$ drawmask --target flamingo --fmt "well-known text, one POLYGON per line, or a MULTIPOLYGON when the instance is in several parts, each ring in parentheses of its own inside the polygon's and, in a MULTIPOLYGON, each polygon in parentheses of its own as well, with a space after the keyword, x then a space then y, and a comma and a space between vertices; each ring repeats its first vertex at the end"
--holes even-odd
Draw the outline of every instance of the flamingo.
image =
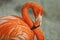
POLYGON ((37 40, 44 40, 44 35, 41 28, 39 26, 41 25, 43 12, 43 7, 37 3, 35 2, 29 2, 25 3, 22 7, 22 18, 18 16, 13 15, 0 17, 0 40, 34 40, 34 36, 36 35, 37 40), (35 20, 35 22, 33 22, 31 18, 30 18, 28 14, 28 9, 31 8, 34 14, 35 20))

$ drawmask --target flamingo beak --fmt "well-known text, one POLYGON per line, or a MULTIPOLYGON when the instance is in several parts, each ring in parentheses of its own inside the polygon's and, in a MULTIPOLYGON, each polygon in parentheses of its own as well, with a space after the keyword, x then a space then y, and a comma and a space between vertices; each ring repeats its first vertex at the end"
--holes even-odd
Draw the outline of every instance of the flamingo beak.
POLYGON ((40 26, 42 23, 42 15, 41 17, 40 13, 36 19, 36 21, 40 22, 39 23, 40 26))

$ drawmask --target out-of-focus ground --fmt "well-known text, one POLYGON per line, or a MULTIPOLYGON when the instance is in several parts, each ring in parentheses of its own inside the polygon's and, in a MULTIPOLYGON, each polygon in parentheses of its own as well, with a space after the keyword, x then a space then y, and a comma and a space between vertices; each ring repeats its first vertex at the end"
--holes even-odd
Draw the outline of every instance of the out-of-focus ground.
MULTIPOLYGON (((60 40, 60 0, 30 0, 31 1, 34 1, 42 5, 44 9, 43 22, 41 26, 42 29, 45 37, 45 40, 60 40)), ((22 16, 20 15, 21 13, 21 9, 23 4, 27 2, 28 2, 30 1, 29 0, 0 0, 0 16, 13 15, 22 16)), ((33 18, 33 15, 31 14, 33 14, 31 10, 30 9, 29 13, 32 18, 33 18)))

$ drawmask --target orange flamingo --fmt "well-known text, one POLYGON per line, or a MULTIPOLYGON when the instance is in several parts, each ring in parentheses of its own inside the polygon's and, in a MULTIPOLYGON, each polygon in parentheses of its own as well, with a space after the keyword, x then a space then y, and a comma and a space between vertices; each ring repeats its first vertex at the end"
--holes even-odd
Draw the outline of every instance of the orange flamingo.
POLYGON ((22 18, 17 16, 11 15, 13 16, 8 16, 0 17, 0 40, 34 40, 34 35, 36 35, 37 39, 38 40, 44 40, 44 36, 42 31, 39 27, 41 23, 42 20, 43 10, 42 6, 41 6, 38 4, 34 2, 27 2, 27 3, 23 5, 22 10, 22 18), (34 13, 35 18, 35 22, 34 23, 28 15, 28 8, 32 8, 32 9, 34 13))

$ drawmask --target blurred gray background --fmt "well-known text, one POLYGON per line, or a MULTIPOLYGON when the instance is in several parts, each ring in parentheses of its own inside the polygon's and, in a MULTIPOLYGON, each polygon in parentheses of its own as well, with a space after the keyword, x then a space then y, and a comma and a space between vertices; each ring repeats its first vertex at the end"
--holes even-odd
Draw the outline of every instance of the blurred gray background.
MULTIPOLYGON (((42 5, 44 9, 43 22, 41 26, 42 29, 44 33, 45 39, 46 40, 60 40, 60 0, 0 0, 0 16, 14 15, 21 16, 21 9, 23 4, 30 1, 36 2, 42 5)), ((31 14, 33 14, 31 10, 29 10, 29 13, 32 18, 33 18, 33 15, 31 14)))

